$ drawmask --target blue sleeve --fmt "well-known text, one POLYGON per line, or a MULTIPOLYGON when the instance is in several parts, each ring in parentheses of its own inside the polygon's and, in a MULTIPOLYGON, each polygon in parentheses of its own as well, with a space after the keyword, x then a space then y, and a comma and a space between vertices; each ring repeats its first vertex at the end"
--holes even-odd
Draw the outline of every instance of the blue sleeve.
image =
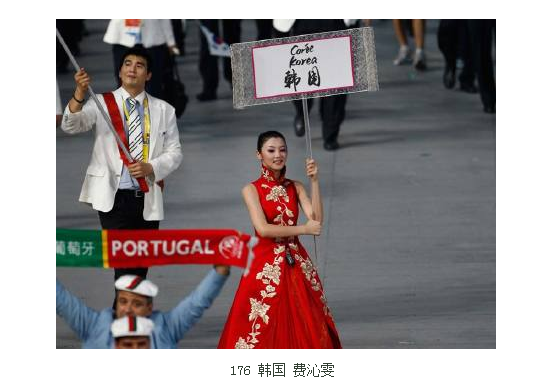
POLYGON ((91 327, 96 323, 98 317, 98 313, 86 305, 79 299, 68 291, 57 279, 56 282, 56 313, 65 320, 70 327, 82 341, 86 340, 88 338, 91 327))
POLYGON ((176 343, 183 338, 184 334, 200 319, 204 311, 209 307, 220 292, 228 276, 219 275, 213 268, 193 292, 192 292, 173 309, 164 315, 167 323, 170 329, 170 333, 176 343))

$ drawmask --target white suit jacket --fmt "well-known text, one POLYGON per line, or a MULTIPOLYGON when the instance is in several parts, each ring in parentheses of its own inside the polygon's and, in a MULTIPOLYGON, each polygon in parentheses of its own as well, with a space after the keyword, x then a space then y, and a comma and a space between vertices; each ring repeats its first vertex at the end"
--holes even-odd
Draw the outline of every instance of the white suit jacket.
MULTIPOLYGON (((170 19, 144 19, 141 26, 142 45, 146 48, 148 48, 164 44, 169 46, 173 46, 176 44, 170 19)), ((126 33, 125 23, 125 19, 112 19, 109 23, 103 41, 109 44, 117 44, 132 48, 135 44, 136 40, 134 36, 126 33)))
MULTIPOLYGON (((96 133, 94 147, 80 195, 79 201, 90 204, 95 210, 109 212, 113 207, 115 194, 118 189, 123 164, 115 138, 107 126, 107 124, 92 98, 83 107, 82 111, 75 113, 71 113, 67 105, 62 122, 62 130, 69 134, 80 133, 95 129, 96 133)), ((149 186, 149 192, 145 194, 143 216, 145 220, 162 220, 164 217, 162 189, 155 183, 165 178, 180 165, 183 158, 174 108, 164 101, 146 94, 148 98, 148 102, 150 118, 150 144, 148 162, 152 165, 154 172, 154 179, 146 178, 149 186)), ((123 119, 122 98, 122 88, 113 92, 117 104, 123 119)), ((97 97, 108 114, 107 108, 102 95, 98 93, 97 97)))

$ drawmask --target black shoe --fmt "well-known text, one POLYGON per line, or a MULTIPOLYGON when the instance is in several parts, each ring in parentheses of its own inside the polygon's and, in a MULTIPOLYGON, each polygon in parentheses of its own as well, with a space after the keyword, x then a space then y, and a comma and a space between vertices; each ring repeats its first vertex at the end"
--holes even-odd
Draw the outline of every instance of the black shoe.
POLYGON ((478 92, 477 88, 472 84, 471 83, 467 84, 465 84, 461 83, 460 88, 460 90, 464 92, 473 94, 478 92))
POLYGON ((210 101, 218 99, 217 98, 216 93, 210 93, 202 92, 196 96, 197 99, 202 102, 206 101, 210 101))
POLYGON ((418 71, 423 71, 427 70, 427 68, 426 63, 422 60, 421 60, 414 64, 414 68, 418 71))
POLYGON ((324 142, 324 149, 328 151, 333 151, 337 150, 340 146, 336 139, 332 141, 328 141, 324 142))
POLYGON ((453 89, 455 85, 455 70, 451 68, 447 67, 446 67, 444 72, 443 79, 444 86, 448 89, 453 89))
POLYGON ((304 121, 302 117, 297 115, 294 120, 294 126, 295 134, 299 137, 300 137, 304 136, 305 132, 305 125, 304 121))
POLYGON ((487 113, 491 114, 495 114, 496 110, 495 112, 495 106, 484 106, 484 112, 487 113))

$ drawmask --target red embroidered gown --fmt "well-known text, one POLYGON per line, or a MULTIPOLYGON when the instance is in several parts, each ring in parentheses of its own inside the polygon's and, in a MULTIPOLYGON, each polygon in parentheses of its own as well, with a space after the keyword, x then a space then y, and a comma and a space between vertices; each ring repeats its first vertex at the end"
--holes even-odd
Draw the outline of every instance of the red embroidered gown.
MULTIPOLYGON (((256 348, 341 348, 339 337, 333 320, 327 305, 318 273, 304 248, 297 237, 281 238, 262 238, 256 232, 259 242, 254 249, 255 257, 250 268, 248 276, 242 278, 217 348, 235 348, 239 349, 256 348), (290 265, 285 256, 289 253, 295 264, 290 265)), ((267 221, 271 224, 286 226, 295 226, 298 220, 299 210, 298 195, 293 181, 282 176, 277 182, 271 171, 263 167, 261 178, 253 182, 258 193, 267 221)))

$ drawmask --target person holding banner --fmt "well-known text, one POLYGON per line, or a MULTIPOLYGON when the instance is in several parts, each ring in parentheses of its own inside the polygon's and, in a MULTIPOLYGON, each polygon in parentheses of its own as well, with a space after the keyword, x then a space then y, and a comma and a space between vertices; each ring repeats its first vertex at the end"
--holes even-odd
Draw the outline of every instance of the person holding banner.
POLYGON ((115 344, 112 327, 116 320, 128 316, 134 316, 147 318, 151 320, 152 324, 151 338, 152 348, 177 348, 178 343, 189 329, 200 319, 204 311, 209 308, 228 278, 230 270, 229 266, 215 265, 194 291, 168 312, 161 312, 153 309, 153 300, 158 293, 158 287, 150 281, 134 275, 124 275, 115 281, 116 295, 116 309, 108 308, 98 311, 88 307, 81 299, 69 292, 57 279, 56 284, 56 313, 64 319, 82 342, 82 348, 113 348, 115 344))
POLYGON ((242 193, 259 242, 254 249, 255 257, 250 269, 250 274, 242 278, 217 348, 251 349, 256 348, 342 348, 333 319, 329 310, 317 270, 298 238, 299 235, 320 235, 323 216, 322 202, 319 188, 318 167, 313 159, 306 160, 306 173, 311 181, 311 200, 300 182, 286 178, 287 144, 282 134, 273 130, 259 135, 257 146, 257 157, 261 162, 261 177, 243 188, 242 193), (302 225, 297 224, 300 205, 309 221, 302 225))
MULTIPOLYGON (((84 104, 90 81, 88 73, 82 68, 75 75, 76 89, 65 110, 61 128, 67 133, 74 134, 96 129, 96 134, 92 156, 86 174, 79 200, 90 205, 98 211, 102 229, 158 229, 160 220, 164 219, 163 198, 163 179, 179 167, 182 160, 182 154, 174 108, 164 101, 156 98, 145 92, 145 85, 152 77, 150 56, 144 48, 133 47, 126 52, 121 59, 122 64, 119 74, 122 85, 115 91, 96 96, 99 102, 107 107, 116 132, 135 162, 130 163, 120 149, 96 103, 93 99, 84 104), (148 192, 144 193, 140 182, 147 182, 148 192)), ((144 277, 147 275, 147 268, 115 269, 115 279, 128 273, 144 277)))

